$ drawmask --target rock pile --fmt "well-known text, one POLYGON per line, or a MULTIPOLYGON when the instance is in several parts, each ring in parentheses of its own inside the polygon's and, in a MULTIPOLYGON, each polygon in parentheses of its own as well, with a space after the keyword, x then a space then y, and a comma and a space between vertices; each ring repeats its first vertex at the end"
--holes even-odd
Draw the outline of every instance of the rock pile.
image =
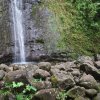
MULTIPOLYGON (((41 62, 37 64, 33 65, 34 64, 25 64, 27 65, 21 64, 12 64, 8 66, 4 64, 1 64, 0 67, 0 87, 2 87, 3 81, 8 82, 13 82, 13 81, 17 82, 21 82, 28 83, 37 88, 38 91, 35 94, 32 99, 33 100, 56 100, 57 95, 58 95, 61 90, 65 90, 67 94, 67 96, 66 100, 100 100, 100 77, 100 61, 95 62, 91 59, 86 57, 83 58, 85 59, 81 58, 75 61, 69 62, 65 62, 53 64, 49 62, 41 62), (42 81, 33 81, 33 79, 42 79, 42 81)), ((0 95, 0 100, 1 100, 1 96, 0 95)), ((14 100, 16 99, 11 99, 14 100)), ((8 100, 10 100, 9 98, 8 100)))

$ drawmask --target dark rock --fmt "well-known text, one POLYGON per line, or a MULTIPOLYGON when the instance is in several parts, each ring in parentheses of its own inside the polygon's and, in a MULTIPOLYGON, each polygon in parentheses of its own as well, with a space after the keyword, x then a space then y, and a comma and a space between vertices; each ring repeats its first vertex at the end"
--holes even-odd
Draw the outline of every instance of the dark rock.
POLYGON ((38 69, 40 68, 36 65, 31 65, 33 66, 29 66, 24 69, 25 71, 26 69, 28 77, 31 77, 29 78, 33 77, 34 74, 37 69, 38 69))
POLYGON ((81 73, 80 73, 79 69, 73 69, 72 75, 75 76, 80 76, 81 73))
POLYGON ((0 95, 0 100, 5 100, 5 96, 1 94, 0 95))
POLYGON ((53 89, 44 89, 37 92, 34 96, 32 100, 56 100, 56 97, 58 93, 57 89, 51 88, 53 89))
POLYGON ((88 56, 81 56, 76 60, 81 63, 88 62, 92 62, 93 60, 93 58, 88 56))
POLYGON ((75 62, 77 61, 71 61, 73 62, 68 62, 64 63, 66 64, 66 72, 68 68, 71 68, 75 69, 75 68, 79 69, 79 65, 78 67, 76 63, 75 62))
POLYGON ((97 94, 97 90, 93 89, 88 89, 87 91, 86 89, 86 93, 89 97, 93 97, 97 94))
POLYGON ((85 88, 83 87, 75 86, 75 87, 71 89, 67 92, 68 96, 72 98, 76 98, 80 96, 83 97, 85 96, 85 88))
POLYGON ((75 84, 74 80, 72 75, 67 73, 68 72, 57 70, 59 69, 51 69, 52 76, 51 79, 52 83, 55 83, 56 80, 57 85, 62 88, 65 89, 67 89, 73 87, 75 84))
POLYGON ((40 78, 45 79, 50 76, 50 73, 46 71, 41 69, 37 69, 34 74, 33 76, 36 78, 40 78))
POLYGON ((0 94, 0 100, 16 100, 16 99, 15 95, 14 95, 10 93, 11 94, 4 95, 0 94))
POLYGON ((89 98, 85 97, 78 96, 78 97, 74 99, 76 100, 91 100, 89 98))
POLYGON ((2 70, 0 70, 0 80, 2 80, 5 75, 5 72, 2 70))
POLYGON ((8 95, 7 95, 5 100, 16 100, 16 99, 15 95, 11 94, 10 94, 8 95))
POLYGON ((16 70, 25 70, 26 68, 27 71, 32 70, 36 71, 39 67, 35 65, 30 63, 25 63, 27 64, 11 64, 10 67, 13 67, 14 72, 16 70))
POLYGON ((97 61, 94 63, 97 68, 100 69, 100 61, 97 61))
POLYGON ((11 71, 7 65, 3 64, 0 65, 0 70, 5 70, 3 71, 7 72, 11 71))
POLYGON ((35 87, 39 90, 44 89, 48 89, 52 87, 52 86, 51 82, 47 81, 42 81, 40 82, 31 82, 31 85, 35 87))
POLYGON ((14 81, 19 82, 23 82, 28 83, 28 81, 26 77, 26 71, 18 70, 16 71, 9 72, 5 75, 4 79, 6 82, 10 82, 14 81))
MULTIPOLYGON (((8 50, 9 51, 8 53, 6 51, 4 53, 2 53, 2 55, 0 55, 0 64, 2 64, 2 63, 11 63, 14 60, 12 59, 13 58, 13 54, 11 53, 11 50, 8 50)), ((8 46, 9 49, 10 49, 9 45, 5 45, 8 46)), ((10 42, 10 40, 9 41, 10 42)), ((4 35, 3 35, 4 36, 4 35)), ((1 44, 1 43, 0 43, 1 44)), ((4 46, 5 47, 5 46, 4 46)), ((2 51, 3 52, 3 51, 2 51)))
POLYGON ((50 71, 51 67, 51 63, 47 62, 40 62, 38 65, 40 69, 47 70, 45 71, 50 71))
POLYGON ((82 70, 88 74, 92 74, 91 75, 95 77, 93 78, 100 80, 99 76, 100 78, 100 72, 93 64, 89 63, 84 63, 80 66, 80 70, 82 70))
POLYGON ((84 87, 90 89, 98 89, 97 81, 95 80, 93 76, 84 74, 83 75, 80 80, 80 83, 79 84, 84 87))
POLYGON ((65 71, 66 69, 66 64, 64 63, 60 64, 56 64, 55 66, 51 66, 52 71, 54 69, 55 70, 56 69, 65 71))
POLYGON ((94 97, 93 100, 100 100, 100 93, 98 93, 97 96, 94 97))

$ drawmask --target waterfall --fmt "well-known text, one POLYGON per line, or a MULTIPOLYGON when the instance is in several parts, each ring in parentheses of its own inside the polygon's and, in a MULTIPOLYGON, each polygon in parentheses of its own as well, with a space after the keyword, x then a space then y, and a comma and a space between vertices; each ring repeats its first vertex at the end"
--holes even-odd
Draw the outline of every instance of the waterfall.
POLYGON ((25 62, 25 53, 24 38, 24 33, 23 20, 22 5, 23 5, 22 0, 11 0, 11 8, 12 12, 11 16, 12 14, 11 18, 12 16, 13 26, 13 31, 15 44, 15 48, 14 52, 15 54, 15 58, 14 59, 16 63, 16 61, 25 62), (20 56, 17 56, 18 55, 20 56))

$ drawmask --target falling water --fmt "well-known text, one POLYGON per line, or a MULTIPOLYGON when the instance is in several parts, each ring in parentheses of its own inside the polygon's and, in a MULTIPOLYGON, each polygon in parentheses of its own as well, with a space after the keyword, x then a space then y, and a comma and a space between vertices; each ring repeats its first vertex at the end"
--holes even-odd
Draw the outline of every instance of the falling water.
POLYGON ((15 52, 14 50, 15 54, 15 61, 25 62, 25 53, 24 38, 24 34, 23 21, 22 6, 22 0, 11 0, 11 6, 12 14, 13 28, 14 35, 15 45, 15 52), (19 52, 19 57, 17 57, 17 55, 19 52))

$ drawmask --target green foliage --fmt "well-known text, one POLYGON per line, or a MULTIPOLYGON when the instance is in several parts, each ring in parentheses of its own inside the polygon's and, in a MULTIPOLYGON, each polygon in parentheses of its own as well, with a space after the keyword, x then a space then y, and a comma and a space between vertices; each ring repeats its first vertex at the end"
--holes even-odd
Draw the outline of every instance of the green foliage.
POLYGON ((59 92, 59 94, 57 96, 57 100, 66 100, 67 98, 67 92, 63 90, 64 91, 59 92))
POLYGON ((28 91, 30 92, 33 91, 31 92, 36 92, 38 90, 36 88, 30 85, 26 85, 26 87, 23 91, 23 93, 27 93, 28 91))
POLYGON ((13 82, 12 85, 13 88, 17 88, 22 86, 25 85, 21 82, 15 83, 17 82, 13 82))
POLYGON ((28 84, 25 84, 21 82, 14 82, 10 83, 6 83, 5 82, 4 87, 1 88, 0 93, 2 95, 6 96, 10 94, 14 94, 16 96, 16 100, 29 100, 33 97, 31 96, 38 90, 36 88, 28 84), (18 92, 18 90, 19 90, 19 91, 18 92))
MULTIPOLYGON (((76 55, 77 57, 78 53, 80 55, 86 54, 87 55, 92 55, 94 53, 99 53, 100 51, 100 18, 100 0, 66 0, 43 0, 43 5, 41 5, 45 8, 48 8, 55 16, 52 18, 54 22, 55 21, 57 28, 57 30, 56 31, 60 33, 60 38, 58 42, 57 46, 60 50, 68 52, 70 51, 76 55)), ((52 30, 54 28, 52 24, 52 30)), ((55 34, 55 31, 54 32, 55 34)), ((72 55, 73 57, 73 54, 72 55)))
POLYGON ((57 87, 58 81, 56 77, 55 76, 51 76, 51 78, 50 78, 53 86, 56 87, 57 87))
POLYGON ((34 82, 42 82, 43 80, 41 78, 39 79, 34 78, 33 81, 34 82))
POLYGON ((82 31, 86 34, 84 35, 87 36, 89 40, 89 43, 91 43, 91 47, 90 49, 96 53, 100 52, 99 50, 100 44, 99 45, 100 41, 99 43, 100 37, 100 23, 99 23, 100 21, 98 17, 99 16, 99 12, 98 12, 100 9, 100 1, 96 2, 98 1, 88 0, 77 0, 74 5, 75 5, 77 10, 78 10, 78 15, 79 13, 78 18, 77 25, 79 29, 84 30, 82 31))

